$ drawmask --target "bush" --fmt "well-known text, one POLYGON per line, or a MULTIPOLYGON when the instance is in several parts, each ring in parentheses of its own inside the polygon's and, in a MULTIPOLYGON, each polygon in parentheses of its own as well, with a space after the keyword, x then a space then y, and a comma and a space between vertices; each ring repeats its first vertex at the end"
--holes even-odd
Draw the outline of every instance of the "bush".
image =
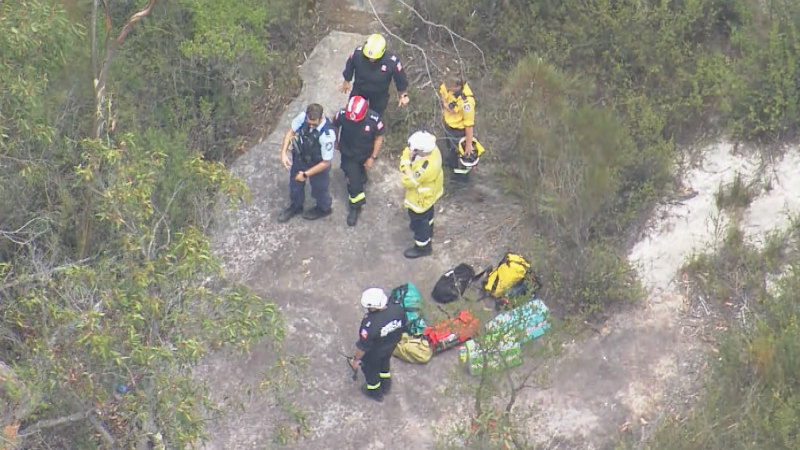
MULTIPOLYGON (((630 99, 643 95, 663 119, 665 127, 654 132, 669 140, 674 137, 688 142, 698 132, 721 128, 747 139, 780 137, 797 126, 800 89, 798 73, 800 6, 797 2, 770 2, 766 5, 756 0, 688 0, 673 2, 644 3, 631 1, 615 2, 552 1, 536 2, 511 1, 495 2, 438 0, 416 2, 433 21, 442 22, 487 49, 494 67, 505 71, 527 54, 536 53, 563 70, 591 78, 599 85, 595 99, 621 111, 626 109, 630 99)), ((635 116, 627 116, 628 121, 635 122, 635 116)))
POLYGON ((766 299, 753 326, 732 326, 723 338, 718 355, 711 360, 712 369, 707 378, 705 395, 686 418, 668 420, 660 426, 644 447, 650 449, 792 449, 800 448, 800 384, 796 375, 800 369, 800 313, 796 294, 800 291, 800 266, 794 264, 780 281, 779 293, 766 299))
POLYGON ((747 243, 741 230, 736 225, 729 227, 720 246, 711 253, 698 255, 686 265, 691 287, 690 298, 692 302, 704 302, 710 310, 727 316, 725 331, 721 333, 718 351, 709 358, 710 371, 705 378, 705 392, 693 409, 681 417, 670 417, 660 424, 642 447, 650 449, 795 449, 800 445, 800 409, 797 405, 800 386, 795 375, 800 368, 800 306, 797 295, 800 290, 800 268, 795 261, 799 245, 790 232, 772 234, 761 250, 747 243), (773 290, 766 281, 770 279, 778 279, 773 290), (735 317, 730 311, 741 311, 735 317))

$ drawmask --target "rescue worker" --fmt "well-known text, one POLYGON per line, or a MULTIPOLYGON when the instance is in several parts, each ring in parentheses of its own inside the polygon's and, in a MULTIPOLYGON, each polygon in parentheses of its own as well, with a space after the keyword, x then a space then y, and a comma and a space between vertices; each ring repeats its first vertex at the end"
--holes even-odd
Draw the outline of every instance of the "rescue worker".
POLYGON ((412 259, 432 254, 432 240, 434 220, 435 203, 443 194, 443 179, 442 160, 440 152, 436 145, 436 136, 424 131, 417 131, 408 138, 408 145, 402 152, 400 164, 400 169, 402 176, 402 183, 405 188, 405 196, 404 205, 408 210, 410 225, 414 238, 414 245, 404 251, 404 257, 412 259))
POLYGON ((389 303, 386 293, 380 288, 368 288, 361 294, 361 305, 368 310, 361 322, 359 334, 354 355, 350 361, 351 367, 356 371, 360 365, 367 383, 361 391, 369 398, 381 402, 384 396, 390 392, 392 380, 391 381, 390 363, 393 352, 401 338, 406 319, 405 313, 400 303, 389 303))
POLYGON ((331 123, 323 113, 323 107, 315 102, 308 105, 305 111, 298 114, 292 121, 290 127, 285 134, 281 148, 281 162, 289 172, 290 205, 278 216, 278 222, 283 223, 302 212, 305 198, 305 182, 309 181, 311 188, 311 195, 316 201, 316 206, 302 214, 305 219, 314 220, 330 215, 332 211, 332 202, 329 190, 331 162, 333 158, 336 139, 335 131, 331 123))
POLYGON ((363 45, 356 48, 353 53, 349 56, 342 74, 344 79, 340 89, 343 94, 351 90, 351 83, 354 79, 350 96, 361 96, 369 102, 369 108, 383 116, 389 100, 389 85, 393 79, 398 93, 398 106, 406 106, 410 100, 407 94, 408 81, 399 58, 394 54, 386 53, 386 40, 379 34, 371 34, 363 45))
POLYGON ((385 127, 378 113, 368 108, 367 100, 360 96, 354 96, 349 98, 347 106, 339 110, 333 119, 333 125, 338 131, 338 148, 341 154, 341 167, 346 176, 349 201, 349 210, 346 221, 349 226, 355 226, 363 206, 366 201, 365 186, 367 179, 367 170, 371 169, 378 156, 382 144, 385 127))
POLYGON ((470 169, 460 163, 458 150, 459 142, 462 138, 466 138, 464 142, 464 155, 471 155, 473 151, 473 131, 475 119, 475 100, 469 86, 459 75, 450 74, 441 85, 439 89, 440 98, 442 103, 444 124, 447 147, 446 165, 452 169, 457 179, 465 180, 470 169))

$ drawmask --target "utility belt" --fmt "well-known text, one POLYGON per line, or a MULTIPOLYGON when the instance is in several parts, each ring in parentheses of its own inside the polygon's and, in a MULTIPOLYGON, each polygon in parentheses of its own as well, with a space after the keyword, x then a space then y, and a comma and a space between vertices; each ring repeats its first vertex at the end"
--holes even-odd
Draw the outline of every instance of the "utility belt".
POLYGON ((343 158, 350 159, 354 159, 363 160, 368 158, 372 154, 373 148, 369 148, 359 149, 358 148, 352 149, 348 149, 340 147, 340 151, 343 158))
POLYGON ((359 95, 368 99, 370 98, 374 99, 389 95, 388 90, 384 89, 378 89, 374 91, 366 89, 362 86, 356 85, 353 90, 359 95))
POLYGON ((466 131, 465 128, 467 127, 461 128, 455 128, 445 123, 445 128, 448 133, 452 135, 459 135, 457 136, 462 137, 464 136, 466 131))

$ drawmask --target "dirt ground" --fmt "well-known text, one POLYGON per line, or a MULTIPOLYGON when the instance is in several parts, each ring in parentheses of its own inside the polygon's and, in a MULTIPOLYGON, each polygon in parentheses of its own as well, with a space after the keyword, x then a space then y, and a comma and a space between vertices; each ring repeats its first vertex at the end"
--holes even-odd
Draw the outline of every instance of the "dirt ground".
MULTIPOLYGON (((333 215, 314 223, 298 218, 281 225, 275 219, 288 202, 288 174, 279 162, 279 144, 291 117, 311 102, 321 102, 330 115, 345 102, 345 95, 338 92, 340 72, 348 53, 364 39, 364 35, 335 31, 320 42, 301 69, 304 85, 298 97, 289 105, 277 130, 238 159, 232 170, 252 189, 253 203, 237 211, 221 211, 214 247, 226 264, 228 274, 279 306, 289 325, 284 350, 309 356, 308 367, 298 377, 298 386, 287 391, 295 404, 308 411, 309 436, 293 445, 299 449, 367 449, 432 448, 434 440, 463 406, 452 392, 459 384, 472 382, 459 373, 456 353, 444 353, 423 367, 393 361, 394 391, 381 406, 363 399, 357 391, 361 382, 352 382, 339 351, 351 353, 363 311, 358 302, 360 291, 371 286, 389 288, 410 280, 427 294, 440 274, 460 261, 483 267, 519 245, 528 229, 516 218, 521 208, 495 189, 485 173, 474 173, 470 189, 448 193, 437 205, 433 257, 406 261, 401 252, 412 243, 396 167, 397 162, 387 157, 379 159, 369 178, 368 203, 356 228, 346 227, 346 184, 336 162, 332 174, 333 215)), ((566 344, 565 354, 549 366, 547 381, 538 389, 525 391, 517 404, 531 413, 527 422, 530 441, 548 448, 609 449, 622 432, 642 435, 665 414, 672 414, 691 400, 694 384, 702 373, 709 344, 698 335, 706 320, 699 305, 688 305, 678 271, 687 255, 712 245, 723 217, 715 212, 713 195, 720 184, 732 180, 738 170, 771 187, 752 206, 745 218, 746 228, 755 241, 769 228, 786 224, 785 217, 800 210, 800 185, 789 175, 800 173, 800 160, 794 152, 767 169, 746 157, 733 154, 731 146, 722 144, 707 149, 702 164, 688 170, 684 180, 697 191, 696 197, 659 206, 631 256, 649 293, 646 301, 614 316, 601 328, 566 344)), ((258 388, 275 355, 266 343, 245 356, 219 354, 209 358, 196 373, 210 384, 212 396, 229 412, 210 423, 208 449, 275 448, 274 424, 286 413, 258 388)))

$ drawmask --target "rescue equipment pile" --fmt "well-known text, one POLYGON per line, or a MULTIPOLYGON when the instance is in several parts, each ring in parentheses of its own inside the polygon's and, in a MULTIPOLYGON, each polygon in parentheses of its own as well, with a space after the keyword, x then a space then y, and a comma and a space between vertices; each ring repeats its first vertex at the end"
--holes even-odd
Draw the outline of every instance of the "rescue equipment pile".
POLYGON ((423 298, 413 283, 406 283, 392 290, 390 294, 390 301, 403 304, 409 325, 393 355, 410 363, 427 363, 435 354, 460 345, 460 358, 471 375, 478 376, 484 373, 508 369, 522 364, 521 346, 543 335, 550 327, 548 307, 536 295, 541 285, 526 259, 519 254, 507 253, 497 265, 476 274, 473 268, 466 264, 461 264, 443 274, 433 289, 432 298, 439 303, 449 303, 463 298, 472 283, 486 276, 484 281, 480 284, 478 301, 490 298, 494 300, 496 315, 484 324, 468 309, 462 309, 453 314, 448 314, 441 306, 437 307, 447 314, 448 318, 429 326, 422 316, 423 298))

